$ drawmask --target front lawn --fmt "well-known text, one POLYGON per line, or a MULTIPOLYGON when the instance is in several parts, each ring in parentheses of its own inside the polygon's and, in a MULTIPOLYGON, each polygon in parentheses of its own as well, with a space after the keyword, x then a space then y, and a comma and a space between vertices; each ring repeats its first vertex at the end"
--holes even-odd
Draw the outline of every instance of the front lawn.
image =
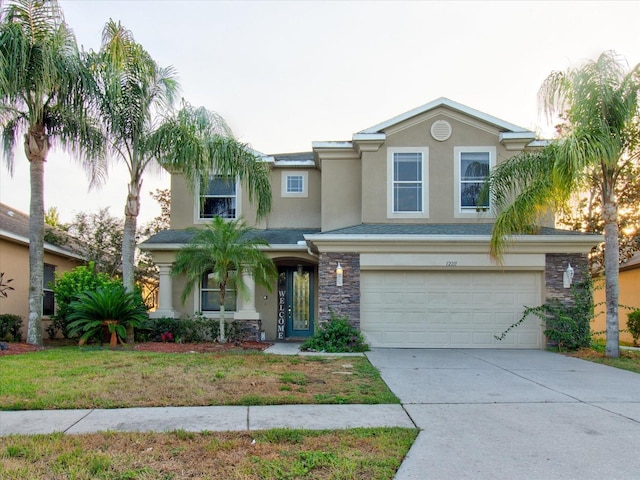
POLYGON ((586 348, 573 352, 569 352, 570 355, 586 360, 622 369, 631 371, 636 373, 640 373, 640 351, 636 350, 632 350, 620 349, 620 358, 607 358, 604 352, 604 347, 596 343, 590 348, 586 348))
POLYGON ((357 404, 383 404, 399 402, 380 377, 378 372, 365 357, 283 356, 260 353, 195 353, 173 354, 104 349, 88 347, 65 347, 18 355, 0 357, 0 410, 19 410, 224 405, 330 404, 350 403, 357 404))
POLYGON ((387 428, 372 428, 335 431, 274 430, 240 433, 175 431, 167 433, 115 433, 111 432, 77 435, 54 434, 46 435, 17 435, 0 438, 0 478, 23 479, 45 478, 104 479, 179 479, 196 478, 256 480, 261 479, 360 479, 391 480, 418 433, 417 429, 387 428))

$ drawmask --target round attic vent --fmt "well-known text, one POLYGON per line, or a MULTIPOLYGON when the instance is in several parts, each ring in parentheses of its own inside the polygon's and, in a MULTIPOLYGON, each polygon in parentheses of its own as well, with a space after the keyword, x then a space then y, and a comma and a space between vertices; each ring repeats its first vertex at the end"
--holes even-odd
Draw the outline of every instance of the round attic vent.
POLYGON ((450 123, 444 120, 437 120, 432 124, 431 129, 431 134, 433 138, 439 141, 443 141, 447 140, 451 136, 452 130, 450 123))

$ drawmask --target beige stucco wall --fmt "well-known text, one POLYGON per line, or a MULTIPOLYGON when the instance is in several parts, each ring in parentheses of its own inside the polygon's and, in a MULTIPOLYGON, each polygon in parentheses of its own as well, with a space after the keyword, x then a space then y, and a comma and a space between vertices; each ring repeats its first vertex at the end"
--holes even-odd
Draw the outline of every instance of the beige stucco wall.
POLYGON ((499 143, 499 131, 495 128, 475 120, 461 121, 448 114, 446 109, 441 108, 423 115, 421 119, 415 119, 396 125, 387 135, 386 141, 378 151, 362 153, 362 175, 367 181, 363 182, 362 201, 362 222, 367 223, 443 223, 490 222, 494 219, 486 213, 474 213, 456 218, 455 213, 456 206, 454 169, 456 161, 454 147, 496 147, 496 163, 501 162, 519 152, 509 151, 499 143), (427 219, 404 218, 387 219, 387 198, 388 184, 387 173, 388 149, 399 147, 428 147, 428 203, 429 215, 427 219), (438 120, 446 120, 451 124, 452 133, 449 139, 441 142, 433 139, 430 133, 431 125, 438 120))
POLYGON ((343 158, 341 159, 323 159, 322 164, 322 186, 323 190, 322 201, 322 230, 327 231, 339 228, 355 225, 362 223, 362 184, 368 184, 372 181, 370 177, 375 172, 368 172, 363 176, 360 159, 343 158))
MULTIPOLYGON (((240 208, 240 215, 247 224, 259 229, 272 228, 320 228, 320 214, 321 176, 319 171, 314 168, 288 167, 284 168, 272 168, 271 175, 272 201, 272 210, 265 218, 258 221, 256 217, 256 205, 250 201, 247 190, 241 186, 240 208), (308 195, 304 197, 283 197, 281 185, 283 172, 290 172, 299 171, 307 173, 308 183, 308 195)), ((173 174, 171 180, 172 197, 171 214, 171 229, 183 229, 208 222, 206 220, 197 220, 196 196, 189 188, 183 176, 178 174, 173 174)))
POLYGON ((271 179, 272 191, 272 210, 266 220, 266 228, 320 228, 321 173, 315 168, 299 168, 285 167, 272 169, 271 179), (296 173, 298 172, 305 173, 308 181, 306 197, 288 197, 282 195, 282 177, 288 173, 296 173))
MULTIPOLYGON (((640 308, 640 267, 619 272, 619 304, 635 308, 640 308)), ((591 326, 592 332, 601 332, 606 330, 605 298, 604 277, 597 277, 594 281, 594 297, 596 316, 591 326)), ((620 329, 627 329, 627 316, 632 310, 622 307, 618 308, 618 314, 620 329)), ((633 340, 630 333, 626 332, 620 332, 620 340, 631 343, 633 340)))
MULTIPOLYGON (((26 330, 28 319, 29 266, 29 260, 28 245, 0 239, 0 271, 5 273, 5 280, 12 279, 11 285, 15 290, 7 292, 7 298, 0 298, 0 314, 14 314, 23 317, 23 340, 26 336, 26 330)), ((45 251, 44 262, 55 266, 57 275, 71 270, 84 262, 45 251)))

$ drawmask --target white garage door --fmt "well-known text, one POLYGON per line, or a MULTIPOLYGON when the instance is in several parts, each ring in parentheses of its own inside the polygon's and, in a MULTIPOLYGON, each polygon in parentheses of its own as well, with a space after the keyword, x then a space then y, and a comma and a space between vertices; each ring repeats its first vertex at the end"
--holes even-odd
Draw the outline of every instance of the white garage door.
POLYGON ((361 330, 372 347, 437 348, 541 348, 542 338, 541 320, 531 314, 525 322, 510 332, 504 340, 499 341, 494 338, 522 317, 523 307, 538 306, 541 302, 541 272, 448 272, 436 271, 424 272, 368 271, 361 274, 361 330))

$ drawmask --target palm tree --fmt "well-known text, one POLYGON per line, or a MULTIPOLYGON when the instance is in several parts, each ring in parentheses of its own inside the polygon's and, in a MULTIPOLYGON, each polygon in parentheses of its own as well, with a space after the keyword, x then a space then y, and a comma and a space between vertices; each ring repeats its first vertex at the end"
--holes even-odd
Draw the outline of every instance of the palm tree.
POLYGON ((24 134, 24 150, 30 165, 30 204, 29 263, 30 277, 27 343, 42 345, 42 314, 44 251, 44 202, 43 198, 44 166, 50 148, 58 145, 82 158, 91 160, 82 163, 94 181, 101 176, 100 164, 94 160, 101 158, 102 137, 89 115, 91 111, 89 100, 93 81, 80 60, 75 37, 64 21, 63 13, 56 0, 18 0, 5 4, 0 21, 0 127, 4 152, 9 170, 13 172, 13 153, 20 134, 24 134))
POLYGON ((601 199, 605 241, 606 355, 612 357, 619 357, 618 286, 619 253, 616 187, 621 175, 631 163, 638 161, 639 115, 640 64, 631 69, 613 52, 605 52, 596 60, 565 72, 553 72, 544 82, 540 91, 541 106, 550 118, 556 114, 564 121, 559 129, 561 136, 539 152, 522 154, 503 163, 492 172, 490 181, 493 206, 498 214, 493 229, 491 244, 491 254, 499 259, 508 235, 533 231, 537 218, 550 209, 554 211, 566 204, 573 194, 580 191, 587 181, 595 181, 601 199))
POLYGON ((239 295, 245 295, 247 290, 246 285, 243 280, 243 272, 251 274, 256 283, 271 290, 271 279, 278 274, 273 261, 264 254, 260 247, 267 246, 268 242, 254 235, 254 229, 248 226, 241 220, 225 220, 216 216, 211 223, 201 228, 190 229, 195 234, 189 244, 178 251, 171 275, 186 275, 186 285, 182 292, 181 299, 183 303, 201 281, 204 275, 210 275, 219 290, 220 310, 220 342, 225 342, 225 301, 229 289, 235 289, 239 295))
POLYGON ((152 167, 162 166, 173 172, 182 172, 192 186, 207 181, 209 173, 215 170, 219 174, 236 176, 247 185, 250 197, 257 199, 259 216, 264 216, 271 208, 271 194, 268 167, 256 159, 246 146, 232 138, 230 130, 221 117, 203 108, 195 108, 184 101, 177 113, 172 110, 179 86, 173 68, 161 68, 140 44, 136 43, 131 32, 111 19, 104 27, 101 51, 87 55, 87 62, 98 78, 101 112, 112 156, 126 165, 130 175, 126 203, 122 254, 123 282, 127 291, 133 291, 134 283, 135 240, 140 201, 140 193, 145 171, 152 167))

